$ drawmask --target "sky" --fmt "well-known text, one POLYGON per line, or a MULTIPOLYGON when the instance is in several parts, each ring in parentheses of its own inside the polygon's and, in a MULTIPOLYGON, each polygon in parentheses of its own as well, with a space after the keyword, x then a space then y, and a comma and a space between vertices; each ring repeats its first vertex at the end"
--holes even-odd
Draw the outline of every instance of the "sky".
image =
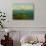
POLYGON ((31 2, 31 0, 12 0, 13 3, 22 3, 31 2))
POLYGON ((17 5, 19 4, 17 4, 13 5, 13 7, 14 11, 15 9, 18 10, 23 10, 21 9, 26 10, 33 10, 33 5, 31 3, 30 5, 28 4, 25 5, 21 4, 17 5))

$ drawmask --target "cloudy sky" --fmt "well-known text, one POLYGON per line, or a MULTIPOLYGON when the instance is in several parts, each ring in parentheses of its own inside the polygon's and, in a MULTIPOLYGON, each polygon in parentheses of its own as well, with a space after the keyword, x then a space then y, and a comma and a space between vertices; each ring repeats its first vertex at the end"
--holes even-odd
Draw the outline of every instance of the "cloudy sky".
POLYGON ((13 3, 23 3, 30 2, 32 0, 12 0, 13 3))
POLYGON ((33 10, 33 5, 31 4, 26 5, 28 4, 25 5, 21 4, 20 5, 16 4, 14 5, 13 6, 14 11, 15 9, 18 10, 23 10, 21 9, 26 10, 33 10))
POLYGON ((22 9, 27 10, 31 9, 32 11, 33 7, 33 4, 29 1, 31 0, 12 0, 13 4, 13 9, 18 9, 18 10, 22 9), (23 6, 23 4, 24 4, 24 5, 23 6), (26 5, 25 6, 25 4, 26 4, 26 5))

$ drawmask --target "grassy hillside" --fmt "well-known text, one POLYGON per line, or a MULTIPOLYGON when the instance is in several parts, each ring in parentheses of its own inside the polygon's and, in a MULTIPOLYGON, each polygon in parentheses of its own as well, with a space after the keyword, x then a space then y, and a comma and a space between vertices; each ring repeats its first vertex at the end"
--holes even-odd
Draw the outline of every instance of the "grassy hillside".
POLYGON ((31 19, 31 21, 34 17, 34 15, 33 10, 13 10, 13 19, 22 20, 26 20, 31 19))

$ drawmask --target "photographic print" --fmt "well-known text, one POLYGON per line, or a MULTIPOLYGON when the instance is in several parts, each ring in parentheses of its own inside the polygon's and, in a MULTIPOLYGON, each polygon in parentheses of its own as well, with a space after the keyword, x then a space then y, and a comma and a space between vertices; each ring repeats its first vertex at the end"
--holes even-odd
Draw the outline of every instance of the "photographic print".
POLYGON ((31 3, 14 3, 13 6, 13 19, 16 20, 33 20, 34 18, 34 11, 33 4, 31 3))

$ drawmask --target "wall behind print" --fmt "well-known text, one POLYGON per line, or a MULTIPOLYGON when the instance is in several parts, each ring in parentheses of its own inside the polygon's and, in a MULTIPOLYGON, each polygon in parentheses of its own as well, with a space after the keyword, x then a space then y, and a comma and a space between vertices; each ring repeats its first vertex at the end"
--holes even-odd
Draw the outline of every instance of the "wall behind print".
POLYGON ((46 7, 45 3, 46 5, 46 0, 0 0, 0 9, 5 12, 6 12, 6 14, 8 21, 5 25, 5 26, 10 27, 46 27, 46 7), (23 2, 30 2, 34 4, 34 20, 12 20, 12 2, 16 3, 20 2, 18 3, 23 2))

